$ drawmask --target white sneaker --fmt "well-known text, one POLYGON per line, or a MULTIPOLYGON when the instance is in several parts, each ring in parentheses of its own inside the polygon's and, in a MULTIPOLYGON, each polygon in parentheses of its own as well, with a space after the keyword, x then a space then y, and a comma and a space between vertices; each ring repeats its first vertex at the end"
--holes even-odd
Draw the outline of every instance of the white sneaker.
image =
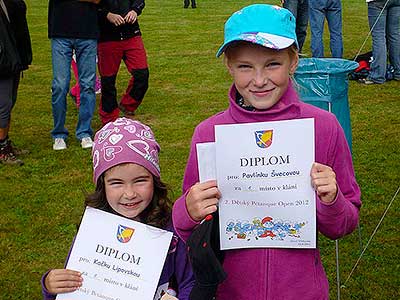
POLYGON ((67 149, 67 146, 64 139, 62 138, 56 138, 54 139, 53 150, 62 150, 67 149))
POLYGON ((92 148, 93 144, 93 142, 91 138, 92 137, 83 137, 81 141, 81 145, 83 149, 92 148))

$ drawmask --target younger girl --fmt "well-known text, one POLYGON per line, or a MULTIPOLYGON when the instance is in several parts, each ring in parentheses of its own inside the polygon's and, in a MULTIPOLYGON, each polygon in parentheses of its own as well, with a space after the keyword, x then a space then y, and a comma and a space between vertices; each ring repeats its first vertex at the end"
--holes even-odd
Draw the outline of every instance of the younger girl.
MULTIPOLYGON (((95 193, 87 196, 85 204, 89 206, 109 212, 150 225, 165 229, 174 232, 170 216, 170 210, 168 205, 167 188, 160 178, 160 172, 158 160, 159 147, 150 128, 139 122, 124 118, 120 118, 113 122, 109 123, 96 133, 92 152, 93 160, 93 178, 96 185, 95 193)), ((194 281, 184 244, 178 237, 174 235, 170 247, 159 282, 159 289, 166 291, 170 288, 175 290, 180 300, 188 300, 194 281)), ((82 285, 83 278, 79 272, 65 269, 54 269, 47 272, 42 279, 42 288, 44 299, 55 299, 56 294, 74 291, 82 285)))
MULTIPOLYGON (((202 219, 216 211, 220 193, 215 180, 199 183, 196 149, 196 143, 215 142, 214 125, 286 120, 293 119, 314 118, 315 134, 315 162, 311 168, 311 183, 316 190, 317 227, 320 232, 329 238, 336 239, 352 232, 357 224, 360 205, 360 191, 355 179, 351 156, 343 131, 334 115, 300 101, 291 81, 291 75, 295 72, 298 62, 298 48, 295 29, 296 20, 289 11, 280 7, 262 4, 257 4, 246 7, 232 15, 225 24, 225 40, 216 56, 225 53, 226 66, 233 79, 233 84, 229 92, 229 108, 209 118, 198 125, 194 132, 183 184, 183 194, 175 203, 173 209, 173 221, 179 235, 186 240, 202 219)), ((227 276, 218 288, 215 299, 222 300, 238 299, 243 300, 289 300, 293 299, 312 300, 329 299, 328 282, 322 266, 318 249, 253 248, 224 251, 223 267, 227 276)), ((198 272, 197 267, 194 271, 197 278, 198 272)))

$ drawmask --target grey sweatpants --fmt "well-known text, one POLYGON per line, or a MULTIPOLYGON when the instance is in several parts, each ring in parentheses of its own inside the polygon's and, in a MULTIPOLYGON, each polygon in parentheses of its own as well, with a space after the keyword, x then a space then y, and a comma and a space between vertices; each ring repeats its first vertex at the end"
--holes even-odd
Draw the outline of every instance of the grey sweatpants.
POLYGON ((0 78, 0 128, 6 128, 8 125, 10 120, 12 108, 14 107, 16 100, 17 96, 17 92, 20 78, 20 73, 8 78, 0 78))

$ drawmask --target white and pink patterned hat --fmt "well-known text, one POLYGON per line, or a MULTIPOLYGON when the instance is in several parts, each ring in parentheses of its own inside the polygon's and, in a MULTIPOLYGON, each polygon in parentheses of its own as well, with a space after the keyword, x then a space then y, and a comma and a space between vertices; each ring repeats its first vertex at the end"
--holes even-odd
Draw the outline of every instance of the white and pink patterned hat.
POLYGON ((106 171, 112 167, 124 163, 135 163, 142 166, 155 176, 160 178, 160 172, 158 154, 161 148, 156 141, 152 130, 147 126, 138 121, 125 118, 119 118, 113 122, 108 123, 96 133, 92 150, 93 172, 93 177, 94 183, 97 183, 98 178, 106 171))

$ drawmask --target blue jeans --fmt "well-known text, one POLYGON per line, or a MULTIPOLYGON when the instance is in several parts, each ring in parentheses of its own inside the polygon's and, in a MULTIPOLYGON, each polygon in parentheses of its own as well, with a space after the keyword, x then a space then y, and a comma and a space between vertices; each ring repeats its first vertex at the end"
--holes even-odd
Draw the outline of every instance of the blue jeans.
POLYGON ((396 80, 400 80, 400 0, 389 0, 384 10, 382 10, 387 1, 380 0, 380 1, 368 2, 368 17, 370 28, 372 28, 372 45, 373 59, 369 76, 369 79, 377 83, 385 83, 387 64, 387 52, 389 52, 389 60, 394 68, 394 77, 396 80), (382 11, 381 17, 378 17, 382 11))
POLYGON ((325 17, 327 21, 330 34, 330 49, 333 58, 342 58, 343 54, 342 25, 342 15, 341 0, 311 0, 309 3, 309 12, 311 36, 311 48, 312 56, 317 58, 324 57, 323 34, 325 17))
POLYGON ((301 52, 304 42, 306 38, 308 22, 309 15, 308 10, 308 0, 285 0, 283 7, 291 11, 294 16, 295 16, 296 20, 296 33, 297 39, 299 46, 299 52, 301 52))
POLYGON ((76 137, 80 140, 85 137, 91 137, 93 133, 91 122, 94 112, 96 103, 95 92, 96 63, 97 41, 92 39, 51 38, 53 78, 52 85, 52 107, 54 127, 51 132, 52 138, 62 138, 66 139, 68 135, 68 131, 65 127, 65 123, 67 106, 66 98, 69 88, 71 73, 71 62, 73 50, 75 50, 79 76, 80 94, 80 103, 78 121, 76 129, 76 137))

